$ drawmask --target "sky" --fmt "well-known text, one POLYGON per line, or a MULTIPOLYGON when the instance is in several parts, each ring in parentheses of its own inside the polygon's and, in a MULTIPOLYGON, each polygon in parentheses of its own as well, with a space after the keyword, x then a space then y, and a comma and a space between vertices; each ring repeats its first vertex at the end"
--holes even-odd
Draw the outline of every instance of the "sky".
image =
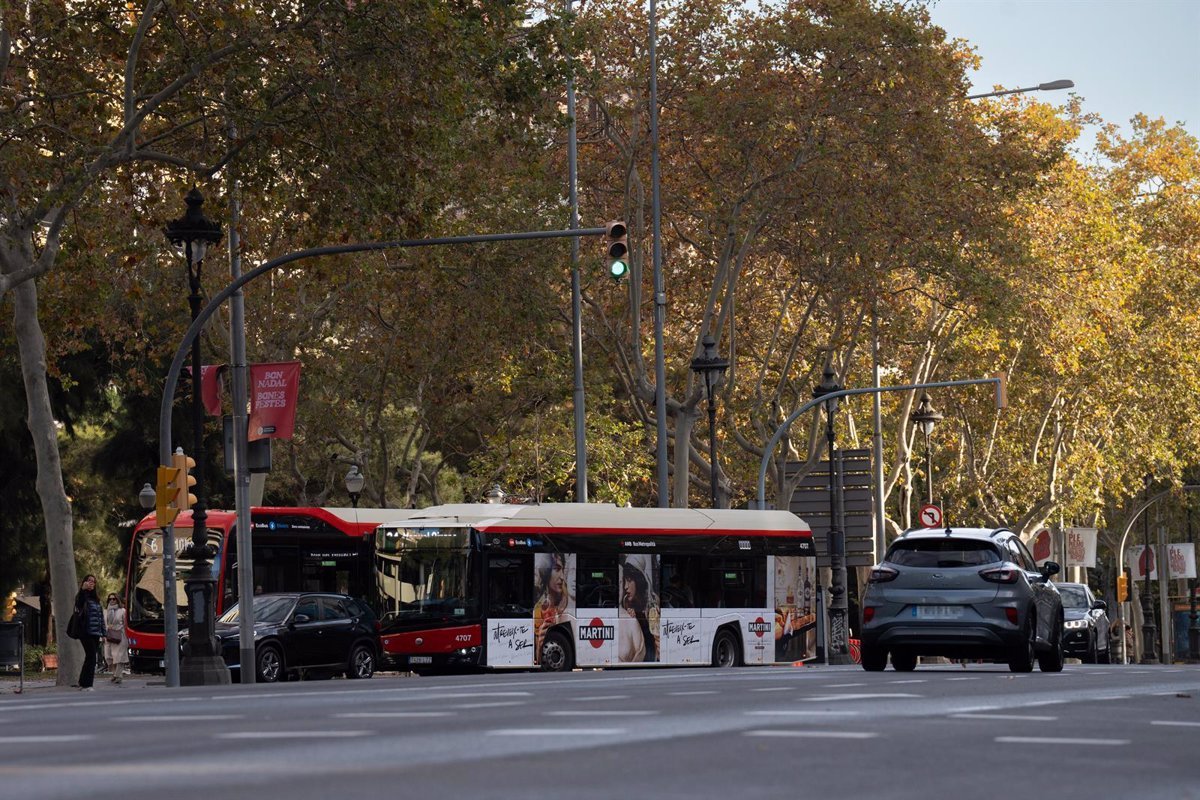
MULTIPOLYGON (((930 0, 931 19, 951 37, 968 40, 982 60, 981 69, 970 74, 974 92, 991 91, 995 83, 1013 89, 1061 79, 1074 80, 1074 90, 1034 93, 1039 100, 1059 104, 1071 91, 1082 98, 1084 111, 1094 113, 1130 132, 1128 120, 1139 112, 1172 123, 1181 122, 1189 133, 1200 138, 1200 0, 930 0)), ((1095 129, 1090 129, 1078 143, 1085 152, 1093 147, 1095 129)))

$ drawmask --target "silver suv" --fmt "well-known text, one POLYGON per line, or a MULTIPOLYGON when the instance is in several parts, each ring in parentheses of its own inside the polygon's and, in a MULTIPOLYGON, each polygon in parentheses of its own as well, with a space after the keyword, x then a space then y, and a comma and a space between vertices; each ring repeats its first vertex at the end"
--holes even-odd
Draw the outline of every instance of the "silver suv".
POLYGON ((1019 536, 1008 529, 948 528, 909 530, 891 544, 882 562, 873 568, 862 603, 861 662, 866 671, 883 671, 889 655, 897 671, 913 671, 920 655, 967 659, 987 659, 1007 662, 1012 672, 1031 672, 1035 659, 1044 673, 1063 670, 1063 605, 1058 590, 1049 578, 1061 570, 1052 560, 1039 568, 1019 536))

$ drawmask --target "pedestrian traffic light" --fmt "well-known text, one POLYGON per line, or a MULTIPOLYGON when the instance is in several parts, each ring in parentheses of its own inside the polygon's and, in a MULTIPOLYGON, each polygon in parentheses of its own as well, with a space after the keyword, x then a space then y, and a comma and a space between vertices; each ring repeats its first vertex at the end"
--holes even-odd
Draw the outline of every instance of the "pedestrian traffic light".
POLYGON ((182 471, 172 466, 158 466, 155 494, 156 524, 160 527, 164 527, 174 522, 179 510, 175 504, 179 486, 178 481, 182 471))
POLYGON ((172 458, 174 468, 180 471, 176 484, 177 491, 174 505, 177 510, 183 510, 190 509, 197 501, 196 496, 191 493, 191 489, 197 482, 195 477, 190 474, 191 470, 196 466, 195 460, 183 453, 182 448, 178 448, 172 458))
POLYGON ((1128 601, 1128 577, 1123 574, 1118 576, 1117 577, 1117 600, 1122 603, 1128 601))
POLYGON ((629 270, 628 259, 627 225, 623 222, 613 221, 607 224, 605 240, 610 272, 614 280, 619 281, 627 275, 629 270))

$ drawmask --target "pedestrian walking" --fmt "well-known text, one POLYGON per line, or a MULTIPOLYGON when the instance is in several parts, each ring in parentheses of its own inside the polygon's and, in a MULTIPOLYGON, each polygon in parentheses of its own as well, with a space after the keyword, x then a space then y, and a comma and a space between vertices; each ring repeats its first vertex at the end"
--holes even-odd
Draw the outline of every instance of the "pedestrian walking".
POLYGON ((117 684, 122 683, 123 674, 128 666, 128 643, 126 637, 126 611, 119 596, 114 593, 108 596, 104 613, 105 634, 103 647, 105 662, 112 676, 110 680, 117 684))
POLYGON ((94 575, 86 575, 75 598, 74 613, 77 619, 78 638, 84 648, 85 656, 78 683, 80 691, 92 691, 94 681, 98 648, 101 640, 104 636, 104 615, 96 589, 96 579, 94 575))

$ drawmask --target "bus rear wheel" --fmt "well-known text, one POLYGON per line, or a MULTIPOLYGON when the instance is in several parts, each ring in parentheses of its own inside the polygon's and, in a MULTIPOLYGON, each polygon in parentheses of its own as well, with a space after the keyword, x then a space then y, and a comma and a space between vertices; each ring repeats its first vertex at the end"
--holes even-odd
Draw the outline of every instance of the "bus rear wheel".
POLYGON ((570 671, 573 667, 569 640, 561 631, 551 631, 543 639, 539 654, 539 663, 543 671, 556 672, 570 671))
POLYGON ((741 660, 740 655, 740 646, 737 636, 727 629, 722 629, 717 632, 714 642, 712 653, 712 667, 729 668, 739 666, 741 660))

